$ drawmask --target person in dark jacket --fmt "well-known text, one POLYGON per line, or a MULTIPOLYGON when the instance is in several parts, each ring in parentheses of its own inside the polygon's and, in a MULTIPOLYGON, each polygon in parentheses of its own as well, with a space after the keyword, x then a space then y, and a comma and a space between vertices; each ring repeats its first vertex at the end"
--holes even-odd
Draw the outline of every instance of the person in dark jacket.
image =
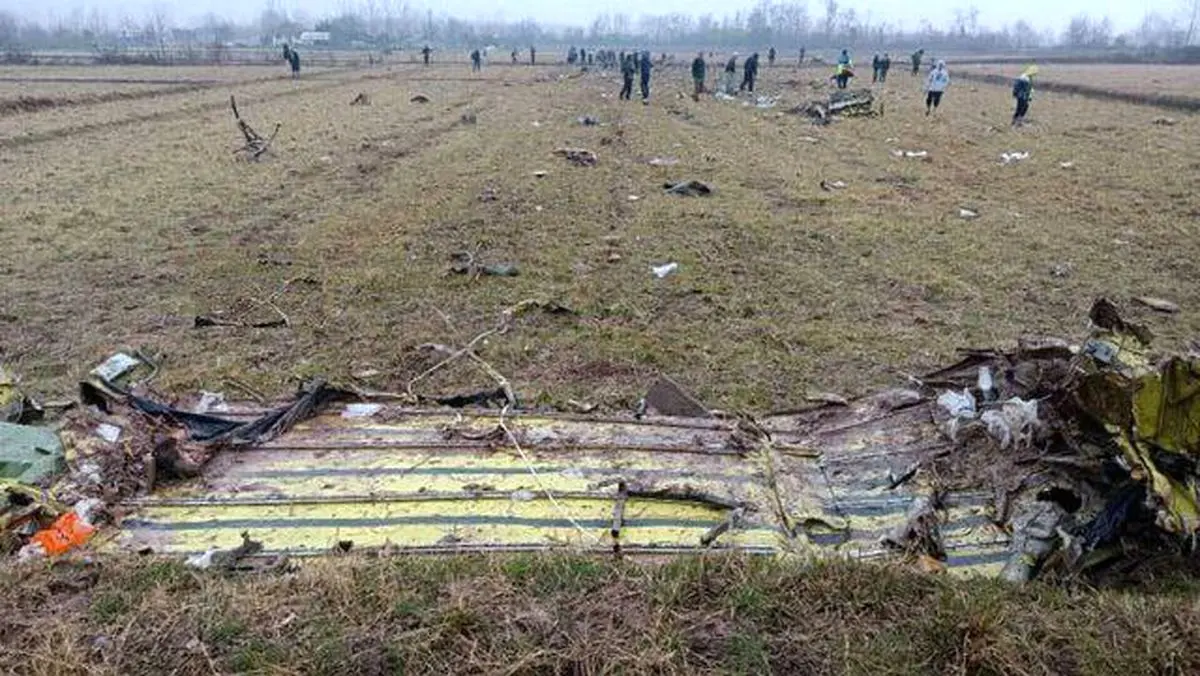
POLYGON ((699 52, 697 56, 692 62, 691 71, 694 87, 694 92, 693 97, 694 101, 699 101, 700 95, 704 93, 707 70, 707 65, 705 61, 703 52, 699 52))
POLYGON ((531 45, 529 48, 530 61, 530 65, 536 65, 536 51, 535 47, 531 45))
POLYGON ((291 49, 289 53, 289 61, 293 79, 299 78, 300 70, 300 57, 298 51, 291 49))
POLYGON ((746 90, 753 94, 759 65, 759 56, 756 51, 744 62, 743 69, 743 79, 739 88, 739 92, 746 90))
POLYGON ((481 71, 481 60, 482 58, 480 50, 476 49, 470 53, 470 57, 472 65, 472 71, 475 72, 481 71))
POLYGON ((640 86, 642 97, 642 101, 644 105, 649 105, 651 71, 653 66, 651 57, 649 51, 642 51, 640 61, 640 86))
POLYGON ((518 50, 514 48, 511 52, 511 64, 516 65, 518 61, 518 50))
POLYGON ((882 61, 880 56, 877 52, 873 57, 872 64, 873 68, 872 84, 879 82, 881 77, 882 61))
POLYGON ((768 59, 769 67, 773 67, 775 64, 777 54, 776 50, 773 46, 768 49, 768 59))
POLYGON ((799 66, 803 67, 806 54, 806 48, 802 47, 799 54, 799 66))
POLYGON ((732 94, 733 82, 736 76, 738 52, 734 52, 726 63, 724 69, 723 75, 719 90, 725 94, 732 94))
POLYGON ((1028 67, 1014 82, 1012 92, 1013 96, 1016 101, 1016 107, 1012 121, 1012 126, 1017 127, 1023 125, 1033 96, 1033 78, 1038 72, 1038 67, 1034 65, 1028 67))
POLYGON ((915 76, 919 75, 921 63, 925 52, 925 49, 920 49, 913 53, 911 58, 912 62, 912 75, 915 76))
POLYGON ((427 45, 425 45, 421 52, 423 56, 424 65, 427 66, 430 64, 430 56, 433 50, 427 45))
POLYGON ((635 70, 635 57, 631 54, 622 59, 621 70, 623 85, 619 97, 620 100, 631 100, 635 70))
POLYGON ((891 59, 889 54, 885 53, 882 58, 880 67, 879 80, 882 83, 886 83, 887 76, 891 66, 891 59))
POLYGON ((286 43, 283 44, 282 52, 283 60, 290 64, 290 46, 286 43))
POLYGON ((578 58, 578 53, 577 49, 573 45, 568 49, 567 60, 568 65, 574 65, 578 58))

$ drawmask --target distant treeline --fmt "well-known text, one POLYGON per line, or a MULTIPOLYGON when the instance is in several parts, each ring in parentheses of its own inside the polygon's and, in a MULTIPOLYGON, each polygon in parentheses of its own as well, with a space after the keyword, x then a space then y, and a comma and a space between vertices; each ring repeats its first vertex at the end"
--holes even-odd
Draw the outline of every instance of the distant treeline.
POLYGON ((27 20, 11 12, 0 11, 0 58, 11 62, 32 59, 35 52, 54 50, 92 51, 98 60, 123 61, 228 60, 235 50, 305 41, 305 49, 347 49, 381 51, 417 48, 427 44, 441 50, 495 46, 503 50, 537 45, 544 53, 576 46, 646 47, 661 51, 689 47, 765 49, 774 45, 784 58, 794 58, 802 47, 810 52, 843 48, 905 52, 921 48, 931 52, 989 54, 1057 50, 1059 54, 1080 53, 1107 60, 1196 62, 1200 0, 1187 0, 1179 16, 1148 14, 1136 30, 1117 34, 1108 18, 1079 15, 1063 27, 1036 27, 1026 20, 999 27, 981 26, 977 7, 957 10, 936 22, 923 19, 916 29, 873 20, 832 0, 825 0, 814 14, 804 0, 776 2, 762 0, 751 9, 724 16, 675 14, 658 15, 600 14, 587 26, 554 27, 531 19, 516 21, 468 21, 414 9, 403 0, 362 0, 362 4, 341 3, 338 13, 318 18, 286 11, 274 0, 270 0, 255 22, 239 24, 212 13, 189 26, 176 22, 160 7, 140 17, 124 16, 115 19, 97 10, 77 9, 65 15, 40 21, 27 20))

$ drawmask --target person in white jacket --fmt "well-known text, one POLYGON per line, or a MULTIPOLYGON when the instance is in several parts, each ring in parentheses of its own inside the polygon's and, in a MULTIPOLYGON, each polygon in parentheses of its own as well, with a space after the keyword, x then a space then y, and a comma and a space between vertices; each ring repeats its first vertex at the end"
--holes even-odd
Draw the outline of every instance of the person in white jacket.
POLYGON ((926 102, 926 115, 929 115, 938 108, 944 93, 950 83, 950 75, 943 60, 939 60, 929 75, 925 87, 927 93, 926 102))

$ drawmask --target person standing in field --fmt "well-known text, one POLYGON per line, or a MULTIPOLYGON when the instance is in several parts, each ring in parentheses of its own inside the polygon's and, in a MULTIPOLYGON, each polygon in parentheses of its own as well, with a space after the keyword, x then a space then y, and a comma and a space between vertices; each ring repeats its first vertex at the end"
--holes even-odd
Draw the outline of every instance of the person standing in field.
POLYGON ((750 93, 754 93, 755 80, 758 73, 759 56, 756 51, 744 62, 743 69, 743 80, 739 88, 739 93, 744 90, 748 90, 750 93))
POLYGON ((722 82, 719 89, 726 94, 730 94, 732 89, 732 84, 736 75, 738 52, 735 51, 725 65, 722 82))
POLYGON ((1030 65, 1014 82, 1012 92, 1017 104, 1012 121, 1012 126, 1017 127, 1023 125, 1032 99, 1034 90, 1033 79, 1038 73, 1037 65, 1030 65))
POLYGON ((803 67, 805 59, 806 52, 806 48, 802 47, 799 54, 799 67, 803 67))
POLYGON ((529 48, 530 64, 531 66, 536 65, 536 51, 535 47, 531 45, 529 48))
POLYGON ((911 55, 912 66, 912 75, 915 76, 919 75, 921 63, 925 52, 925 49, 919 49, 911 55))
POLYGON ((774 67, 776 59, 777 53, 775 47, 771 46, 768 51, 768 59, 769 67, 774 67))
POLYGON ((423 61, 425 66, 429 66, 430 62, 430 56, 433 50, 426 44, 421 51, 423 57, 423 61))
POLYGON ((929 115, 940 106, 943 95, 950 83, 950 76, 943 60, 939 60, 927 79, 926 86, 926 115, 929 115))
POLYGON ((885 53, 881 61, 880 74, 880 83, 886 83, 887 76, 891 66, 891 59, 889 54, 885 53))
POLYGON ((623 85, 619 97, 620 100, 631 100, 635 68, 635 57, 631 54, 625 57, 622 62, 621 70, 623 85))
POLYGON ((872 82, 873 84, 879 82, 881 73, 882 64, 882 60, 879 53, 874 54, 872 63, 873 69, 873 75, 872 82))
POLYGON ((644 51, 641 53, 640 68, 640 86, 643 105, 649 105, 651 70, 653 66, 649 51, 644 51))
POLYGON ((282 55, 284 61, 290 64, 291 57, 290 56, 290 46, 286 43, 284 43, 282 49, 282 55))
POLYGON ((481 60, 482 58, 480 50, 476 49, 470 53, 470 57, 472 65, 472 71, 477 72, 481 71, 481 60))
POLYGON ((847 50, 843 49, 839 57, 835 71, 834 78, 837 84, 837 88, 842 90, 847 89, 850 79, 854 76, 852 68, 853 64, 847 50))
POLYGON ((289 50, 289 61, 293 79, 298 79, 300 72, 300 54, 294 49, 289 50))
POLYGON ((691 71, 694 87, 693 100, 699 102, 700 95, 704 93, 707 70, 707 65, 705 61, 703 52, 699 52, 697 56, 692 62, 691 71))

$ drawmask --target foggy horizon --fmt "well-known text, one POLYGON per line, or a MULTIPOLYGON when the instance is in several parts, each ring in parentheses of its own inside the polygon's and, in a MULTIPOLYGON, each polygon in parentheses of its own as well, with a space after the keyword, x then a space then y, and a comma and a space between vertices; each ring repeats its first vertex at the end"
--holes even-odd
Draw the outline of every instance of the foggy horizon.
MULTIPOLYGON (((610 0, 592 4, 529 0, 518 2, 463 0, 435 5, 431 3, 375 0, 375 7, 407 7, 409 11, 474 21, 515 21, 530 19, 551 27, 586 27, 600 14, 625 14, 634 19, 648 15, 684 14, 696 17, 712 14, 716 19, 748 12, 759 3, 749 0, 731 4, 710 0, 664 0, 654 5, 654 11, 632 11, 610 0)), ((1074 16, 1086 15, 1094 19, 1110 18, 1115 34, 1135 30, 1145 16, 1153 13, 1172 19, 1184 10, 1179 0, 1085 2, 1080 0, 1057 3, 1048 8, 1045 3, 1034 0, 1011 0, 1005 3, 977 5, 979 27, 999 28, 1025 19, 1038 31, 1062 31, 1074 16)), ((215 0, 202 4, 154 0, 135 2, 60 0, 4 0, 0 9, 39 23, 78 12, 86 15, 98 10, 111 23, 125 17, 137 19, 155 10, 164 10, 172 23, 182 26, 198 23, 206 14, 213 13, 241 24, 252 23, 268 6, 268 2, 239 2, 235 0, 215 0)), ((974 3, 960 0, 927 0, 917 3, 894 0, 877 0, 873 2, 838 2, 839 10, 855 9, 859 18, 874 25, 885 23, 904 30, 918 29, 925 21, 942 30, 955 20, 955 12, 971 8, 974 3)), ((273 5, 310 21, 366 7, 371 0, 281 0, 273 5)), ((816 21, 825 15, 825 2, 807 2, 809 16, 816 21)))

